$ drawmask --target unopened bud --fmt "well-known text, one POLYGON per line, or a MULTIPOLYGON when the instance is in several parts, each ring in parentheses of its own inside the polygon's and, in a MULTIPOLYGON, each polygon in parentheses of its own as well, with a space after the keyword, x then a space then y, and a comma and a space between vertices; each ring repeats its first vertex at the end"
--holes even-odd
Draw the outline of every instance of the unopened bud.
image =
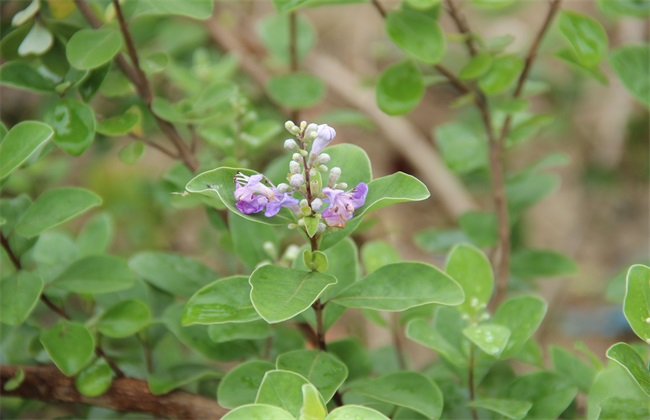
POLYGON ((284 148, 290 150, 294 150, 298 148, 298 146, 294 139, 286 139, 284 143, 284 148))
POLYGON ((284 125, 286 130, 290 131, 296 126, 294 122, 290 120, 287 120, 284 125))
POLYGON ((308 206, 308 201, 306 199, 302 199, 299 204, 302 207, 308 206))
POLYGON ((319 182, 315 181, 311 181, 310 184, 310 188, 312 196, 318 196, 320 193, 320 187, 319 182))
POLYGON ((292 156, 292 160, 297 162, 301 162, 302 160, 302 156, 298 153, 294 153, 292 156))
POLYGON ((319 167, 317 168, 319 172, 323 172, 323 173, 328 171, 328 167, 325 165, 319 165, 321 166, 317 166, 319 167))
POLYGON ((285 183, 281 183, 277 186, 277 190, 281 193, 285 193, 290 190, 291 187, 287 184, 285 183))
POLYGON ((300 124, 300 128, 301 130, 305 130, 306 126, 307 128, 307 123, 306 121, 302 121, 300 124))
POLYGON ((277 260, 278 256, 278 253, 276 248, 274 244, 270 241, 265 241, 263 244, 263 249, 266 254, 273 260, 277 260))
POLYGON ((301 156, 306 157, 308 154, 309 153, 305 150, 303 149, 302 148, 299 152, 301 156))
POLYGON ((319 222, 317 226, 317 233, 324 233, 327 227, 325 223, 319 222))
POLYGON ((321 210, 323 203, 321 199, 317 198, 313 200, 311 204, 311 208, 316 212, 321 210))
POLYGON ((333 189, 335 185, 339 178, 341 174, 341 170, 339 167, 335 167, 330 170, 330 175, 328 181, 328 186, 333 189))
POLYGON ((302 218, 298 220, 298 225, 301 226, 305 226, 305 222, 303 218, 302 218))
POLYGON ((301 172, 301 167, 299 163, 295 161, 291 161, 289 164, 290 172, 292 174, 296 174, 300 172, 301 172))
POLYGON ((316 169, 315 168, 311 168, 309 172, 310 177, 314 178, 316 177, 318 173, 316 169))
POLYGON ((341 183, 336 184, 334 188, 336 189, 340 189, 344 190, 348 188, 348 187, 347 183, 343 182, 341 183))
POLYGON ((323 164, 327 164, 330 160, 331 159, 330 155, 329 155, 325 153, 321 153, 316 160, 316 162, 323 164))
POLYGON ((305 135, 306 137, 315 138, 314 133, 315 133, 317 137, 318 127, 318 125, 313 123, 312 123, 308 125, 305 131, 305 135))
POLYGON ((298 173, 293 175, 292 175, 289 180, 291 185, 295 188, 299 188, 303 185, 305 181, 303 175, 298 173))
POLYGON ((298 226, 298 225, 294 223, 290 223, 289 225, 288 223, 288 228, 292 230, 297 228, 298 226))
MULTIPOLYGON (((294 244, 290 244, 286 249, 282 257, 282 260, 289 261, 293 261, 297 258, 299 254, 300 248, 294 244)), ((297 227, 294 223, 294 228, 297 227)))

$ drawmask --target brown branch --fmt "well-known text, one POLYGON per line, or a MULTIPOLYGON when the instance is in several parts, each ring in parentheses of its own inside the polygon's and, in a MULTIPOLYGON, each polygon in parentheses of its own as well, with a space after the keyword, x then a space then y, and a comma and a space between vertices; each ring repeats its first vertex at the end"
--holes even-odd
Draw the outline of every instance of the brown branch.
POLYGON ((0 242, 5 251, 16 270, 22 270, 22 265, 19 257, 15 254, 11 248, 7 238, 6 238, 2 232, 0 232, 0 242))
POLYGON ((473 89, 469 86, 456 77, 451 71, 441 64, 435 65, 435 69, 440 73, 447 78, 448 82, 461 92, 465 94, 473 92, 473 89))
POLYGON ((176 391, 163 395, 153 395, 149 389, 146 381, 133 378, 115 378, 109 389, 102 395, 98 397, 87 397, 82 395, 76 390, 74 377, 67 377, 52 366, 20 366, 0 365, 0 381, 3 389, 6 382, 13 378, 19 369, 23 370, 25 374, 24 380, 17 389, 10 391, 3 391, 3 396, 10 396, 52 402, 83 404, 103 407, 117 411, 126 412, 141 412, 150 414, 156 417, 162 417, 184 419, 210 419, 221 418, 227 411, 212 400, 201 396, 181 391, 176 391))
POLYGON ((381 17, 385 19, 387 15, 387 12, 378 0, 372 0, 372 3, 375 8, 381 16, 381 17))
POLYGON ((144 137, 137 135, 133 133, 129 133, 129 136, 135 140, 140 141, 154 148, 169 157, 175 159, 179 157, 174 151, 170 150, 163 146, 144 137))
POLYGON ((462 13, 457 9, 455 4, 454 4, 453 0, 445 0, 445 8, 447 12, 454 22, 460 33, 462 34, 469 53, 471 56, 475 56, 477 54, 477 50, 472 33, 466 20, 462 13))

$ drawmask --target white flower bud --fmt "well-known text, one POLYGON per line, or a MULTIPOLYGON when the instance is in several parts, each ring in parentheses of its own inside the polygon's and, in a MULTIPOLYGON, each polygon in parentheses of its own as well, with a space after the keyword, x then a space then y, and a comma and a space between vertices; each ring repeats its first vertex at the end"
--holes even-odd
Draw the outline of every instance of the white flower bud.
POLYGON ((323 172, 323 173, 328 171, 328 167, 325 165, 319 165, 321 166, 317 166, 319 167, 317 168, 319 172, 323 172))
POLYGON ((288 223, 288 228, 291 230, 295 229, 299 226, 298 225, 294 223, 290 223, 289 225, 288 223))
POLYGON ((294 127, 296 126, 294 122, 290 120, 289 120, 285 122, 285 129, 291 132, 294 127))
POLYGON ((292 174, 296 174, 301 172, 301 167, 299 163, 295 161, 291 161, 289 164, 290 172, 292 174))
MULTIPOLYGON (((297 246, 294 244, 290 244, 286 249, 282 257, 282 260, 289 261, 293 261, 298 257, 300 249, 301 248, 297 246)), ((293 223, 294 227, 298 227, 294 224, 293 223)))
POLYGON ((323 164, 327 164, 330 160, 331 159, 330 155, 326 154, 327 153, 323 153, 319 155, 319 156, 316 160, 316 162, 323 164))
POLYGON ((320 186, 318 182, 316 181, 311 181, 310 184, 310 188, 312 196, 318 196, 320 193, 320 186))
POLYGON ((305 223, 304 218, 302 218, 298 220, 298 225, 301 226, 305 226, 305 223))
POLYGON ((292 160, 298 162, 302 162, 302 155, 301 157, 300 153, 294 153, 292 156, 292 160))
POLYGON ((291 185, 295 188, 299 188, 303 185, 305 181, 303 175, 298 173, 293 175, 292 175, 289 180, 291 185))
POLYGON ((325 223, 319 222, 317 226, 317 233, 324 233, 327 227, 325 223))
POLYGON ((347 183, 343 182, 341 183, 336 184, 334 188, 336 189, 340 189, 344 190, 348 188, 348 187, 347 183))
POLYGON ((303 149, 302 148, 299 152, 301 156, 306 157, 308 154, 309 153, 305 150, 303 149))
POLYGON ((284 148, 290 150, 294 150, 298 148, 298 146, 294 139, 286 139, 284 143, 284 148))
POLYGON ((330 170, 330 175, 328 181, 328 186, 333 189, 335 185, 339 178, 341 174, 341 170, 339 167, 335 167, 330 170))
POLYGON ((277 186, 277 190, 281 193, 285 193, 290 190, 291 187, 287 184, 285 183, 281 183, 277 186))
POLYGON ((308 125, 305 131, 305 136, 313 139, 314 138, 315 138, 314 134, 315 132, 317 137, 318 125, 316 124, 312 123, 308 125))
POLYGON ((306 199, 302 199, 299 204, 301 208, 302 207, 308 206, 308 201, 306 199))
POLYGON ((310 177, 315 178, 317 176, 318 172, 315 168, 311 168, 309 172, 310 177))
POLYGON ((313 200, 311 204, 311 208, 316 212, 321 210, 323 203, 321 199, 317 198, 313 200))
POLYGON ((277 260, 278 254, 277 250, 273 242, 269 241, 265 241, 263 244, 263 249, 266 254, 273 260, 277 260))
POLYGON ((307 127, 307 123, 306 121, 302 121, 300 124, 300 129, 303 130, 307 127))

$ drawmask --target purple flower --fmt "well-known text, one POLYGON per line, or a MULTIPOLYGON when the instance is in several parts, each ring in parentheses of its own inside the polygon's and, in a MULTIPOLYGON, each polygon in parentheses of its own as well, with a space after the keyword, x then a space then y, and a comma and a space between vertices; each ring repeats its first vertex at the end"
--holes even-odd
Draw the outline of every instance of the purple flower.
POLYGON ((365 202, 368 191, 368 185, 362 182, 350 191, 346 192, 342 190, 327 188, 323 188, 322 192, 328 196, 324 201, 328 202, 329 206, 322 212, 322 217, 326 220, 328 226, 343 228, 348 220, 352 218, 355 210, 362 206, 365 202))
POLYGON ((310 159, 315 159, 334 138, 337 132, 326 124, 322 124, 318 126, 317 136, 314 140, 312 146, 310 154, 310 159))
POLYGON ((270 217, 274 216, 280 211, 281 207, 294 207, 300 202, 289 194, 278 191, 269 181, 270 187, 260 182, 264 179, 263 175, 259 174, 248 176, 238 173, 235 178, 236 186, 234 196, 237 201, 236 206, 238 210, 245 214, 259 213, 266 208, 265 216, 270 217))

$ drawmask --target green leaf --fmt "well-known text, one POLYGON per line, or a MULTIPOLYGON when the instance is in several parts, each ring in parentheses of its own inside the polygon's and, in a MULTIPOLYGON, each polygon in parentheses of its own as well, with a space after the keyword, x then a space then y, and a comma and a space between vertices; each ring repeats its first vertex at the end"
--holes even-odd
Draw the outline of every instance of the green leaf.
POLYGON ((56 85, 50 80, 46 78, 30 65, 22 61, 13 61, 3 64, 0 68, 0 84, 13 87, 19 89, 42 93, 53 93, 56 85))
POLYGON ((484 52, 485 53, 480 53, 472 57, 464 67, 460 70, 459 75, 460 80, 473 80, 478 78, 484 74, 490 69, 492 65, 493 59, 492 55, 484 52))
POLYGON ((551 356, 553 363, 554 370, 559 374, 571 380, 578 389, 588 395, 596 374, 596 369, 584 362, 574 354, 558 346, 551 346, 551 356))
POLYGON ((97 124, 96 131, 104 135, 111 136, 120 136, 129 133, 140 121, 139 115, 134 112, 126 112, 126 113, 99 121, 97 124))
POLYGON ((281 13, 292 11, 299 8, 313 0, 273 0, 273 4, 278 12, 281 13))
POLYGON ((645 419, 650 418, 650 402, 647 400, 627 398, 608 398, 600 404, 601 411, 599 418, 602 419, 618 419, 622 420, 633 419, 645 419))
POLYGON ((124 338, 133 335, 149 325, 151 323, 152 315, 150 310, 146 303, 139 300, 128 300, 116 304, 109 308, 99 319, 97 326, 98 331, 104 335, 113 338, 124 338))
POLYGON ((526 342, 534 333, 542 322, 547 310, 547 304, 543 299, 533 296, 524 296, 511 298, 502 303, 497 309, 492 319, 492 323, 504 326, 510 329, 511 335, 506 347, 501 356, 504 359, 515 355, 522 349, 526 342))
POLYGON ((217 400, 220 405, 225 408, 230 409, 246 404, 254 403, 259 388, 266 372, 275 369, 275 366, 270 362, 258 360, 251 360, 243 363, 237 366, 228 372, 220 382, 217 392, 217 400))
POLYGON ((365 268, 367 273, 371 273, 384 266, 390 264, 399 263, 401 260, 399 253, 394 247, 387 242, 379 240, 368 242, 366 242, 363 246, 361 254, 361 259, 365 268))
POLYGON ((348 371, 347 366, 333 356, 328 353, 317 350, 297 350, 282 354, 276 359, 276 368, 297 373, 301 375, 317 388, 326 403, 333 397, 336 391, 343 383, 347 379, 348 371))
POLYGON ((50 357, 59 370, 67 376, 73 376, 80 372, 84 367, 92 358, 94 354, 94 341, 92 336, 88 330, 84 325, 73 322, 63 321, 62 323, 41 333, 40 337, 40 341, 50 357))
POLYGON ((463 330, 463 334, 480 349, 487 354, 493 357, 498 358, 506 347, 510 334, 510 330, 507 328, 500 325, 487 324, 471 325, 463 330))
POLYGON ((324 95, 325 91, 325 85, 318 77, 305 73, 294 73, 286 75, 275 76, 268 80, 266 87, 267 92, 273 101, 282 106, 292 109, 302 109, 311 107, 319 103, 324 95))
POLYGON ((219 343, 242 339, 253 340, 263 339, 272 335, 272 329, 264 320, 256 320, 254 321, 239 323, 232 322, 221 324, 214 324, 209 326, 208 330, 208 334, 212 341, 219 343))
MULTIPOLYGON (((610 363, 606 368, 598 372, 588 395, 587 410, 587 414, 586 418, 590 420, 595 420, 599 418, 613 418, 611 417, 604 417, 603 414, 607 414, 606 409, 607 405, 615 400, 632 400, 643 401, 642 405, 632 405, 632 407, 642 407, 647 404, 648 399, 646 395, 628 373, 626 370, 616 363, 610 363)), ((636 416, 622 418, 646 418, 647 416, 636 417, 636 416)))
POLYGON ((596 0, 601 11, 606 14, 640 17, 645 17, 650 16, 650 3, 644 0, 596 0))
POLYGON ((339 407, 330 412, 326 418, 326 420, 345 420, 352 419, 375 420, 388 420, 388 417, 373 409, 364 406, 349 404, 344 405, 346 406, 339 407))
POLYGON ((530 139, 539 133, 541 129, 542 129, 551 123, 555 120, 553 116, 541 114, 543 115, 520 116, 516 116, 514 120, 515 122, 512 129, 508 134, 506 143, 508 148, 509 147, 519 144, 530 139))
POLYGON ((55 133, 53 140, 59 148, 74 156, 79 156, 91 145, 94 139, 96 124, 93 109, 88 105, 73 99, 62 99, 45 113, 44 117, 44 121, 54 129, 55 133))
POLYGON ((637 351, 628 344, 620 342, 614 345, 607 350, 607 357, 620 365, 627 372, 646 395, 650 398, 650 372, 648 369, 647 365, 637 351))
POLYGON ((511 223, 515 222, 525 210, 532 206, 559 188, 560 183, 559 179, 556 175, 541 173, 531 173, 523 175, 517 176, 506 181, 506 193, 510 215, 511 223))
POLYGON ((76 244, 82 256, 105 253, 112 241, 114 230, 114 224, 111 216, 107 213, 99 213, 90 218, 85 224, 76 239, 76 244))
POLYGON ((436 143, 447 166, 454 172, 458 174, 465 174, 481 168, 487 166, 487 142, 484 138, 483 134, 478 133, 468 125, 457 122, 453 122, 437 126, 434 133, 436 143))
POLYGON ((140 141, 135 141, 124 146, 118 153, 119 158, 124 164, 132 165, 139 161, 143 154, 144 150, 144 143, 140 141))
POLYGON ((18 124, 11 128, 0 144, 0 180, 8 176, 33 155, 49 140, 53 137, 54 131, 47 125, 39 122, 31 121, 26 121, 18 124))
POLYGON ((337 284, 337 280, 332 276, 317 272, 309 272, 269 265, 264 265, 255 270, 251 275, 249 281, 252 287, 250 296, 253 305, 258 314, 269 323, 277 323, 291 318, 301 313, 310 307, 329 285, 337 284))
POLYGON ((639 101, 650 108, 650 82, 646 76, 650 71, 650 46, 646 45, 628 45, 614 50, 610 54, 609 59, 610 63, 628 91, 639 101))
POLYGON ((633 265, 628 272, 627 276, 626 291, 623 307, 625 316, 633 330, 643 341, 650 344, 650 267, 642 265, 633 265))
POLYGON ((77 85, 77 89, 82 98, 85 102, 89 102, 95 95, 97 93, 107 77, 111 67, 111 62, 105 65, 97 68, 90 71, 87 77, 77 85))
POLYGON ((184 307, 182 321, 183 325, 202 324, 216 324, 234 322, 248 322, 258 320, 259 316, 253 307, 250 297, 251 289, 248 279, 244 276, 234 276, 217 280, 197 291, 188 301, 184 307))
POLYGON ((604 29, 600 23, 594 19, 584 15, 566 10, 561 10, 559 18, 559 29, 562 34, 569 42, 573 48, 579 60, 584 66, 593 67, 599 63, 607 51, 608 47, 607 35, 604 29))
POLYGON ((529 280, 540 277, 554 277, 570 275, 576 273, 577 269, 575 262, 568 257, 557 252, 545 250, 524 249, 513 253, 510 264, 510 269, 513 275, 519 278, 529 280))
POLYGON ((12 26, 20 26, 22 25, 31 19, 39 12, 40 8, 40 0, 32 0, 32 2, 26 7, 14 15, 11 22, 12 26))
POLYGON ((169 253, 157 252, 142 252, 132 257, 129 261, 129 267, 142 278, 155 287, 171 294, 183 297, 187 297, 191 296, 198 290, 214 280, 218 277, 216 273, 201 263, 193 259, 179 255, 169 253))
POLYGON ((135 9, 133 13, 136 15, 152 15, 156 16, 163 15, 175 15, 184 16, 199 20, 205 20, 211 17, 213 12, 214 4, 213 0, 194 0, 190 1, 184 0, 167 0, 163 1, 155 0, 141 0, 134 2, 135 9))
POLYGON ((16 372, 15 376, 5 382, 3 389, 3 390, 8 392, 11 391, 15 390, 21 385, 24 380, 25 376, 24 370, 19 368, 16 372))
POLYGON ((227 413, 222 419, 227 420, 267 420, 271 419, 276 420, 295 420, 296 416, 281 408, 266 404, 250 404, 239 407, 227 413))
POLYGON ((68 42, 66 48, 66 55, 68 60, 73 67, 82 70, 87 70, 99 67, 108 62, 117 54, 122 47, 123 39, 120 31, 116 28, 110 28, 106 29, 84 29, 80 30, 73 35, 68 42))
POLYGON ((273 261, 272 256, 266 251, 265 247, 271 245, 274 249, 278 249, 280 245, 278 236, 274 227, 259 223, 253 222, 242 217, 229 217, 228 222, 229 230, 232 236, 235 252, 248 268, 253 268, 263 261, 273 261))
POLYGON ((104 359, 105 358, 97 358, 94 363, 82 370, 75 379, 75 386, 79 393, 87 397, 97 397, 105 393, 111 386, 114 374, 110 367, 104 359))
POLYGON ((390 38, 402 49, 422 61, 429 64, 434 64, 440 61, 444 56, 446 49, 444 35, 437 21, 423 13, 412 10, 405 9, 389 13, 386 19, 386 30, 390 38))
POLYGON ((464 301, 464 295, 461 287, 450 277, 432 265, 416 262, 404 262, 384 266, 343 290, 332 302, 348 307, 363 308, 390 311, 400 311, 417 306, 432 303, 437 303, 443 305, 458 305, 464 301), (401 279, 399 283, 394 281, 397 278, 401 279))
POLYGON ((504 55, 494 59, 491 67, 479 80, 479 86, 484 93, 488 95, 496 95, 502 93, 513 85, 518 78, 524 66, 524 62, 518 57, 514 55, 504 55))
POLYGON ((70 187, 61 188, 48 190, 41 194, 30 206, 16 225, 15 229, 18 234, 28 237, 32 237, 72 219, 93 207, 100 205, 102 202, 101 198, 91 191, 82 188, 70 187))
POLYGON ((576 396, 577 390, 569 381, 554 373, 545 371, 542 371, 518 377, 505 391, 503 397, 516 400, 532 402, 533 406, 528 412, 525 418, 532 419, 543 419, 558 418, 571 403, 576 396))
POLYGON ((161 372, 157 372, 149 376, 147 382, 150 390, 153 395, 162 395, 168 393, 173 390, 203 379, 210 378, 219 377, 220 373, 212 368, 205 365, 189 364, 182 364, 167 368, 161 372))
POLYGON ((532 403, 526 401, 510 400, 490 398, 481 398, 468 403, 469 407, 484 409, 494 412, 509 419, 515 420, 519 420, 524 418, 532 406, 532 403))
POLYGON ((136 280, 134 273, 130 270, 125 260, 117 256, 101 255, 91 255, 78 260, 71 265, 60 275, 52 282, 52 285, 64 290, 76 293, 98 294, 114 292, 131 288, 134 284, 136 280))
MULTIPOLYGON (((290 23, 289 14, 272 14, 259 20, 256 26, 256 30, 262 42, 270 54, 272 58, 278 65, 287 66, 290 64, 290 23)), ((315 44, 316 34, 314 27, 304 15, 298 14, 296 17, 296 52, 299 60, 303 60, 315 44)))
POLYGON ((368 193, 364 205, 355 211, 355 217, 359 217, 370 212, 386 207, 390 205, 404 202, 421 201, 427 199, 430 195, 426 186, 416 178, 402 172, 396 172, 396 173, 373 180, 368 185, 368 193))
POLYGON ((300 411, 300 420, 324 420, 327 414, 327 410, 324 402, 316 389, 313 385, 307 384, 302 386, 303 400, 303 404, 300 411))
POLYGON ((426 252, 435 253, 445 252, 456 245, 463 242, 467 242, 469 239, 462 231, 455 229, 429 229, 416 233, 414 240, 417 246, 426 252))
POLYGON ((311 216, 307 216, 303 218, 307 232, 308 235, 311 239, 317 233, 318 225, 320 220, 318 218, 311 216))
POLYGON ((283 370, 271 370, 266 373, 263 379, 258 392, 255 403, 258 404, 267 404, 282 408, 290 413, 295 417, 298 417, 302 404, 302 386, 309 383, 306 378, 296 373, 283 370))
POLYGON ((350 391, 382 401, 411 409, 424 415, 428 418, 439 418, 442 412, 443 402, 443 398, 442 394, 434 382, 422 374, 415 372, 402 371, 367 380, 356 384, 350 387, 350 391))
POLYGON ((254 175, 256 172, 246 169, 223 167, 216 169, 201 173, 187 183, 186 189, 189 193, 193 193, 220 200, 232 212, 238 216, 254 221, 271 225, 284 225, 294 222, 292 215, 288 209, 282 209, 278 215, 271 217, 265 217, 263 213, 249 214, 244 214, 239 211, 236 206, 236 201, 234 197, 235 185, 234 179, 238 172, 248 176, 254 175))
POLYGON ((592 67, 586 66, 581 62, 573 48, 569 46, 565 46, 556 52, 555 56, 579 71, 593 78, 603 85, 608 85, 608 76, 600 69, 598 65, 592 67))
POLYGON ((391 65, 382 72, 377 85, 376 98, 378 107, 387 114, 392 115, 400 115, 405 114, 417 107, 423 97, 425 88, 423 79, 419 69, 412 60, 407 60, 391 65))
POLYGON ((0 280, 0 322, 10 325, 20 325, 26 320, 37 304, 42 293, 44 284, 42 279, 38 276, 32 273, 25 271, 19 271, 11 275, 0 280))
POLYGON ((350 338, 339 340, 328 343, 328 351, 340 359, 348 368, 348 382, 361 378, 366 377, 372 372, 372 365, 367 351, 363 345, 356 339, 350 338))
POLYGON ((351 188, 361 182, 370 183, 372 176, 371 164, 367 153, 362 149, 355 145, 345 143, 329 147, 323 151, 331 156, 330 162, 341 168, 341 176, 340 181, 346 182, 351 188))
POLYGON ((52 47, 54 40, 51 32, 47 29, 38 21, 36 21, 18 48, 18 54, 23 57, 31 55, 42 55, 52 47))
POLYGON ((449 255, 445 269, 446 273, 458 283, 463 289, 465 296, 465 301, 457 308, 472 318, 476 318, 484 310, 492 295, 494 284, 494 277, 490 263, 484 254, 478 249, 472 246, 466 244, 456 245, 449 255))

